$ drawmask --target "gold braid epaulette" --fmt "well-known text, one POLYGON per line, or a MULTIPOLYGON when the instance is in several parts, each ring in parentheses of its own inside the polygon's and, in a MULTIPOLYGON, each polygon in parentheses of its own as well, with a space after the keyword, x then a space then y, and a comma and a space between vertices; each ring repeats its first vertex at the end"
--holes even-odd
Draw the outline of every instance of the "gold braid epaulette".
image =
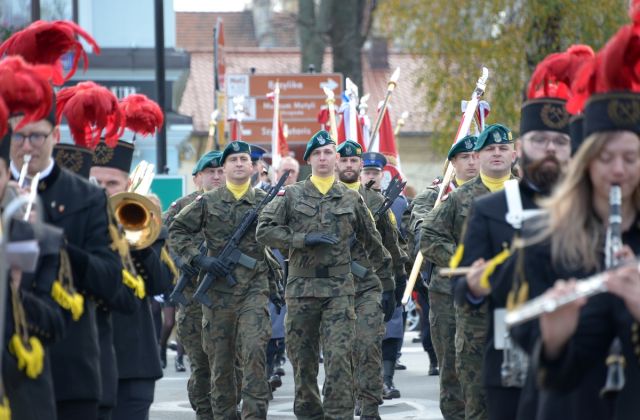
POLYGON ((83 314, 84 308, 84 297, 74 289, 73 285, 72 274, 69 257, 65 249, 60 249, 60 265, 58 273, 58 279, 55 280, 52 286, 51 293, 53 300, 59 304, 62 308, 71 312, 73 321, 78 321, 83 314))
MULTIPOLYGON (((23 370, 28 377, 35 380, 42 372, 44 365, 44 349, 38 337, 28 335, 27 330, 27 321, 25 312, 21 300, 19 287, 12 284, 10 288, 13 309, 14 325, 15 332, 11 338, 8 345, 9 352, 16 357, 18 369, 23 370)), ((11 276, 22 276, 22 272, 11 270, 11 276)))
POLYGON ((125 269, 122 270, 123 283, 134 291, 135 296, 140 299, 144 299, 146 295, 144 281, 140 275, 135 276, 125 269))
POLYGON ((178 270, 176 266, 167 249, 166 245, 162 247, 161 252, 161 261, 165 263, 171 272, 173 276, 173 280, 172 282, 174 285, 177 281, 180 275, 178 270))

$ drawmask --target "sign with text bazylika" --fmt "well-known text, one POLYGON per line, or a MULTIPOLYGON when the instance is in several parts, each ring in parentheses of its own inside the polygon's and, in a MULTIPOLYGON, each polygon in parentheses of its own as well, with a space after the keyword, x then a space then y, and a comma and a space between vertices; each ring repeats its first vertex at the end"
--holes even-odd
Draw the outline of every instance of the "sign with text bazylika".
POLYGON ((326 73, 300 74, 293 73, 289 74, 226 74, 226 89, 229 114, 227 118, 233 118, 234 109, 239 109, 238 102, 242 104, 242 138, 250 142, 267 144, 271 143, 271 135, 274 107, 274 102, 266 96, 273 92, 277 82, 280 89, 279 111, 282 123, 287 126, 287 142, 305 142, 321 127, 317 120, 318 114, 326 102, 326 96, 323 87, 333 91, 336 102, 336 109, 340 104, 340 99, 343 88, 343 75, 338 73, 326 73))

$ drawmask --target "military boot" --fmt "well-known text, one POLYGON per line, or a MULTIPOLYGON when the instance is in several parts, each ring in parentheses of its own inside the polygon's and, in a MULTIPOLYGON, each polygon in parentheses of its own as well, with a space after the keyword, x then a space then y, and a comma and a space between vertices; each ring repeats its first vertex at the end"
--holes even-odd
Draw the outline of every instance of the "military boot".
POLYGON ((167 348, 165 347, 160 347, 159 351, 162 369, 165 369, 167 364, 167 348))
MULTIPOLYGON (((176 357, 175 362, 175 368, 176 372, 185 372, 186 370, 183 360, 183 355, 180 355, 176 357)), ((166 360, 165 363, 166 365, 166 360)))
POLYGON ((429 376, 438 376, 439 374, 439 370, 437 357, 435 352, 432 348, 428 353, 430 362, 428 373, 429 376))
POLYGON ((393 383, 393 379, 395 367, 395 361, 384 360, 383 363, 383 399, 387 399, 400 398, 400 393, 398 389, 396 389, 393 383))

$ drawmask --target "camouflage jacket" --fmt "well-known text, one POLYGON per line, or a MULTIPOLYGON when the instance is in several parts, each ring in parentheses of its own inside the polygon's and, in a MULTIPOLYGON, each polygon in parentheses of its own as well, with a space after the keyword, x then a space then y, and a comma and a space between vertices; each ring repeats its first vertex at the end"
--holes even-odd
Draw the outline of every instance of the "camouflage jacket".
MULTIPOLYGON (((356 292, 361 292, 375 287, 380 288, 385 291, 391 291, 396 287, 391 274, 392 253, 399 256, 401 252, 399 248, 398 239, 395 225, 392 222, 388 214, 379 218, 376 224, 377 229, 381 236, 382 241, 385 248, 385 258, 383 266, 387 273, 386 277, 391 281, 382 283, 380 279, 371 269, 372 264, 368 259, 366 251, 366 244, 356 241, 351 248, 352 257, 354 262, 366 268, 367 272, 365 278, 359 278, 354 271, 356 292)), ((363 198, 366 205, 372 212, 379 208, 383 203, 384 199, 381 194, 371 189, 368 189, 361 185, 358 191, 363 198)), ((393 262, 395 264, 396 257, 393 262)))
MULTIPOLYGON (((422 235, 420 247, 424 257, 439 267, 448 267, 450 260, 456 249, 457 245, 463 239, 463 230, 473 199, 491 192, 482 182, 480 176, 476 176, 454 191, 444 196, 440 205, 424 216, 422 227, 422 235)), ((439 276, 436 267, 430 282, 429 289, 437 292, 451 294, 451 278, 439 276)))
MULTIPOLYGON (((194 258, 199 255, 198 242, 194 241, 194 237, 202 232, 207 243, 208 255, 214 256, 218 255, 242 219, 246 212, 255 207, 265 195, 264 191, 252 188, 237 201, 227 186, 223 186, 199 196, 176 216, 170 228, 170 244, 172 248, 182 259, 184 263, 191 263, 194 258)), ((254 231, 250 229, 241 240, 239 247, 241 252, 257 261, 256 267, 251 270, 237 263, 232 272, 238 284, 231 288, 223 278, 216 279, 213 283, 211 289, 216 291, 238 295, 243 295, 247 293, 268 293, 270 286, 269 268, 265 258, 265 248, 256 241, 254 231)))
POLYGON ((329 297, 355 294, 354 280, 350 270, 352 258, 350 249, 351 239, 354 234, 357 241, 366 245, 366 255, 383 284, 393 283, 389 271, 385 270, 384 263, 388 258, 370 213, 358 192, 350 190, 340 182, 335 182, 326 195, 322 195, 309 179, 285 187, 271 203, 267 205, 260 216, 256 234, 258 241, 268 246, 288 251, 289 269, 286 291, 286 297, 329 297), (310 247, 304 245, 306 233, 322 232, 334 235, 340 239, 336 245, 321 245, 310 247), (296 270, 303 270, 333 272, 321 276, 295 275, 296 270))

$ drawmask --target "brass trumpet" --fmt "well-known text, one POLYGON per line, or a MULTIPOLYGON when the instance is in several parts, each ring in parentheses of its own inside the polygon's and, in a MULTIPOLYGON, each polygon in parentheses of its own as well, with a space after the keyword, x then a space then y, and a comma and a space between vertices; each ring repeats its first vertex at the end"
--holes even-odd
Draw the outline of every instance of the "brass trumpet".
POLYGON ((114 212, 114 216, 123 229, 125 237, 132 250, 144 249, 154 243, 159 236, 162 226, 160 209, 150 200, 145 196, 148 192, 153 178, 154 165, 142 160, 135 168, 129 181, 129 186, 126 192, 114 194, 109 200, 114 212))

